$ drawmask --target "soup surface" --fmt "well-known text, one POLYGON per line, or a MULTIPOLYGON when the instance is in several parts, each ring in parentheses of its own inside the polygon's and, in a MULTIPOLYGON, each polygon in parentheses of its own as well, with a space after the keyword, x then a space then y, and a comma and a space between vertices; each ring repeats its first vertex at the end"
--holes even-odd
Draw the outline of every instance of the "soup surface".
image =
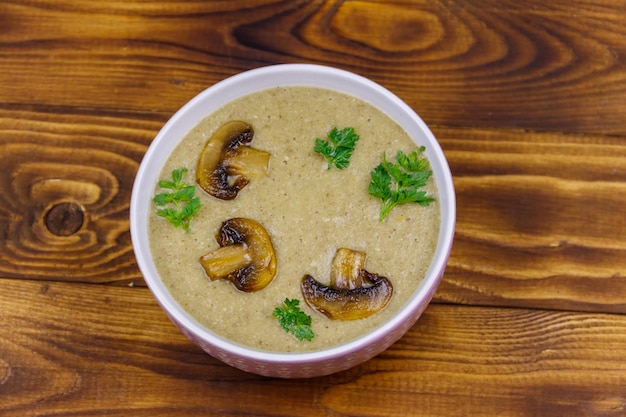
POLYGON ((215 333, 234 342, 261 350, 283 352, 300 352, 327 348, 350 341, 372 330, 386 321, 404 304, 417 288, 428 267, 434 252, 438 233, 440 211, 434 180, 430 178, 426 191, 437 200, 426 208, 413 203, 396 207, 383 222, 379 221, 381 201, 367 193, 371 170, 381 162, 384 152, 392 162, 397 151, 411 152, 417 146, 402 128, 376 108, 354 97, 323 89, 308 87, 284 87, 265 90, 236 100, 208 116, 186 136, 172 153, 159 178, 169 178, 172 170, 182 167, 189 169, 184 179, 186 183, 195 184, 195 170, 198 157, 206 141, 218 127, 231 120, 241 120, 251 124, 256 132, 251 147, 272 153, 268 177, 252 179, 234 200, 225 201, 214 198, 198 187, 196 192, 203 205, 187 233, 157 216, 156 207, 150 219, 151 249, 161 278, 177 302, 199 322, 215 333), (349 321, 331 320, 307 306, 300 291, 301 280, 306 273, 325 284, 329 282, 331 261, 340 246, 367 253, 366 268, 369 272, 385 276, 393 283, 393 298, 383 310, 365 319, 349 321), (201 256, 218 248, 215 236, 223 221, 235 217, 246 217, 260 222, 271 236, 277 259, 277 274, 265 289, 245 294, 225 280, 210 281, 198 261, 201 256), (328 169, 325 158, 313 151, 315 138, 324 138, 333 127, 353 127, 360 137, 348 168, 344 170, 328 169), (286 298, 299 299, 301 308, 312 317, 313 341, 300 341, 282 329, 272 312, 286 298))

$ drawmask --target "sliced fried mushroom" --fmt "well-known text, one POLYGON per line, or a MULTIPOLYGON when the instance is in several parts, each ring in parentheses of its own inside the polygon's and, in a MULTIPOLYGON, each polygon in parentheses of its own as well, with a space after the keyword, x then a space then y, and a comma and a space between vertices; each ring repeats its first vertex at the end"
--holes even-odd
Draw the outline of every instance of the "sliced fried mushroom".
POLYGON ((368 317, 384 308, 391 299, 393 292, 393 287, 390 281, 385 277, 370 273, 364 269, 366 253, 340 248, 337 252, 331 266, 331 282, 329 286, 323 285, 309 275, 305 275, 301 284, 301 290, 304 298, 309 306, 332 319, 341 320, 354 320, 368 317))
POLYGON ((234 218, 224 221, 215 237, 221 248, 219 248, 200 257, 200 263, 211 280, 224 279, 231 281, 239 290, 246 292, 258 291, 266 287, 274 278, 276 271, 276 258, 271 239, 264 227, 254 220, 243 218, 234 218))
POLYGON ((249 184, 250 178, 266 176, 269 170, 270 153, 249 147, 255 135, 252 126, 242 121, 230 121, 221 126, 206 142, 198 160, 196 174, 196 181, 201 188, 214 197, 225 200, 234 199, 242 188, 249 184))

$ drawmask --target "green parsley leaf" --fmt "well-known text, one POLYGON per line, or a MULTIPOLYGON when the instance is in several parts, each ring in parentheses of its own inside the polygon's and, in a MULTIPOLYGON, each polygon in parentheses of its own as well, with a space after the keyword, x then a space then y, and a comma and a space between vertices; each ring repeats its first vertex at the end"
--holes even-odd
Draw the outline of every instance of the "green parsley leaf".
POLYGON ((197 214, 201 206, 200 198, 195 196, 195 186, 186 184, 182 181, 187 169, 183 167, 172 171, 172 180, 160 180, 158 184, 160 188, 173 191, 166 191, 158 193, 154 196, 153 201, 156 205, 163 208, 157 209, 157 215, 163 217, 176 227, 181 227, 185 232, 189 231, 191 219, 197 214))
POLYGON ((287 332, 292 334, 300 341, 304 340, 311 341, 314 336, 314 333, 311 328, 312 318, 299 309, 299 300, 295 299, 291 300, 286 297, 281 306, 275 308, 273 312, 273 316, 278 318, 280 326, 287 332))
POLYGON ((341 170, 348 167, 357 142, 359 139, 359 135, 355 133, 354 128, 347 127, 340 130, 336 127, 329 132, 326 140, 316 138, 314 146, 314 151, 324 156, 328 163, 328 170, 333 166, 341 170))
POLYGON ((432 174, 428 160, 422 155, 425 149, 422 145, 407 155, 401 151, 397 151, 395 164, 388 161, 383 154, 383 161, 370 172, 371 181, 368 187, 369 194, 382 200, 382 204, 379 219, 384 220, 392 209, 400 204, 415 203, 427 207, 434 199, 421 190, 427 183, 432 174))

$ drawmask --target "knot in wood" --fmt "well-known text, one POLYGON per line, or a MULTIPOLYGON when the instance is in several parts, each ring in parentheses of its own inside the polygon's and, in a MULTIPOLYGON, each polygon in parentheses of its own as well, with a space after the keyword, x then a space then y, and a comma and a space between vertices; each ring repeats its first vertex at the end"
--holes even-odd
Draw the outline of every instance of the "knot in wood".
POLYGON ((49 231, 54 234, 60 236, 69 236, 77 232, 82 227, 84 219, 84 215, 82 207, 75 203, 69 202, 65 202, 53 206, 47 213, 45 217, 45 224, 49 231))

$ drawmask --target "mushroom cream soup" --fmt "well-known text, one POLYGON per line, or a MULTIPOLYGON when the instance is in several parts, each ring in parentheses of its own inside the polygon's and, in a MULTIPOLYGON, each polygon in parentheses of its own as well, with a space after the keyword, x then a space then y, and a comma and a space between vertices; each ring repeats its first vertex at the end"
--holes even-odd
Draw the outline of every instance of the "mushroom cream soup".
POLYGON ((188 170, 183 180, 194 185, 198 158, 206 142, 219 127, 230 121, 241 120, 251 125, 256 133, 250 147, 271 153, 269 175, 253 179, 231 200, 218 199, 195 187, 203 205, 192 221, 189 233, 173 226, 153 210, 150 220, 151 249, 161 278, 172 295, 189 314, 213 332, 237 343, 262 350, 281 352, 300 352, 327 348, 351 341, 381 325, 396 313, 416 290, 429 265, 436 247, 440 212, 434 180, 430 179, 425 189, 436 201, 428 206, 406 204, 394 208, 383 222, 379 220, 381 200, 369 195, 370 172, 381 162, 384 154, 392 162, 397 151, 411 152, 417 147, 404 130, 381 111, 354 97, 323 89, 308 87, 282 87, 260 91, 231 102, 202 120, 172 152, 159 177, 169 178, 173 170, 186 166, 188 170), (310 308, 304 300, 300 285, 306 274, 328 285, 332 261, 339 247, 366 253, 365 269, 371 273, 386 277, 393 284, 393 294, 388 304, 380 311, 366 318, 355 320, 332 320, 310 308), (226 279, 210 280, 199 262, 200 257, 219 248, 215 237, 224 221, 240 217, 251 219, 262 225, 271 238, 276 258, 276 275, 266 287, 254 292, 242 292, 226 279), (347 169, 328 168, 325 158, 313 150, 315 138, 324 138, 334 128, 352 127, 360 137, 347 169), (312 317, 312 326, 315 336, 311 341, 300 341, 282 329, 272 312, 285 298, 298 299, 302 310, 312 317))

